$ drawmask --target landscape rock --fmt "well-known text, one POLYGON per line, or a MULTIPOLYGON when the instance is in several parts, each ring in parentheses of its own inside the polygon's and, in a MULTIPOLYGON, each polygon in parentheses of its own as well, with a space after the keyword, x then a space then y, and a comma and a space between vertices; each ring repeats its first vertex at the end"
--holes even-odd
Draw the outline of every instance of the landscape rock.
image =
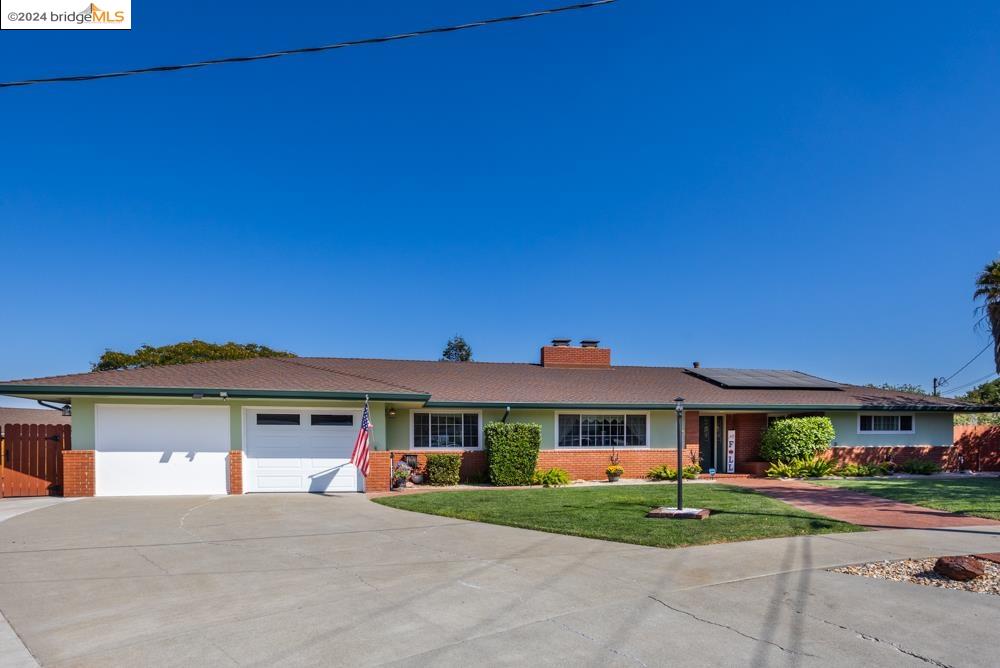
POLYGON ((945 556, 937 559, 933 568, 936 573, 950 579, 960 581, 967 581, 972 580, 981 576, 985 573, 984 565, 977 559, 967 556, 945 556))

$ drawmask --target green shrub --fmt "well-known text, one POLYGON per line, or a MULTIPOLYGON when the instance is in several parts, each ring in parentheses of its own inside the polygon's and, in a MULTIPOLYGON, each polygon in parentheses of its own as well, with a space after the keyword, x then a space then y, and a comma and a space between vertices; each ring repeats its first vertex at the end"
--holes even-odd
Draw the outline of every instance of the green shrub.
POLYGON ((429 484, 436 486, 446 486, 459 484, 460 479, 461 455, 456 453, 436 453, 432 454, 428 454, 426 468, 429 484))
POLYGON ((884 462, 877 464, 860 464, 850 463, 842 465, 834 471, 835 475, 846 477, 884 476, 890 474, 890 467, 888 462, 884 462))
MULTIPOLYGON (((666 465, 660 465, 649 470, 646 477, 653 480, 661 480, 672 481, 677 479, 677 474, 676 470, 666 465)), ((701 467, 697 463, 692 465, 684 466, 682 470, 684 479, 696 479, 702 471, 701 467)))
POLYGON ((541 443, 541 426, 537 424, 490 422, 484 429, 490 479, 494 485, 501 486, 527 485, 531 483, 535 470, 541 443))
POLYGON ((541 485, 545 487, 555 487, 570 484, 571 480, 568 472, 563 469, 556 467, 545 470, 536 470, 532 476, 531 485, 541 485))
POLYGON ((837 466, 830 460, 820 456, 814 456, 810 458, 797 459, 787 462, 780 461, 772 463, 766 473, 769 478, 790 478, 823 477, 833 475, 837 466))
POLYGON ((761 445, 761 455, 769 462, 788 462, 812 457, 829 448, 835 437, 835 431, 831 420, 826 417, 801 417, 781 419, 769 426, 762 436, 761 445))
POLYGON ((924 475, 928 475, 940 472, 943 469, 936 463, 931 461, 918 459, 910 459, 902 464, 898 469, 904 473, 924 475))

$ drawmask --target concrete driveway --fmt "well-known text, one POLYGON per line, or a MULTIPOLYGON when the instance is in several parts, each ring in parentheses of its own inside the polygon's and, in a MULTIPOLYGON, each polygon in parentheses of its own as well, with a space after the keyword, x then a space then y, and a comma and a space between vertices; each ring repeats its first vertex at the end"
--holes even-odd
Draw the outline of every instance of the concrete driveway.
POLYGON ((603 542, 414 514, 378 506, 361 496, 259 495, 238 497, 98 498, 44 507, 0 522, 0 609, 18 636, 0 634, 0 644, 21 641, 41 665, 89 666, 364 665, 559 665, 626 666, 996 665, 994 629, 1000 628, 1000 601, 996 597, 827 573, 823 567, 884 558, 1000 550, 1000 529, 994 527, 882 532, 771 540, 670 550, 603 542))

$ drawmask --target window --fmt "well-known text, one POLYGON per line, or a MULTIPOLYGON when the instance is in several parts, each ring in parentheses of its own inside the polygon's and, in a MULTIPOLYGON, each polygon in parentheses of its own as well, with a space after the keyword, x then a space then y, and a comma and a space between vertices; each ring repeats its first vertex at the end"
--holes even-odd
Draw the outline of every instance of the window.
POLYGON ((258 413, 256 416, 256 425, 282 425, 286 426, 291 425, 300 425, 300 415, 296 413, 286 414, 281 414, 271 413, 273 414, 258 413))
POLYGON ((312 426, 353 426, 353 416, 348 414, 312 414, 310 418, 312 426))
POLYGON ((558 414, 558 447, 590 447, 601 448, 624 447, 647 447, 647 416, 643 414, 558 414))
POLYGON ((914 433, 914 415, 909 415, 861 414, 859 417, 858 429, 859 433, 914 433))
POLYGON ((413 448, 449 448, 478 449, 480 440, 479 413, 413 412, 412 444, 413 448))

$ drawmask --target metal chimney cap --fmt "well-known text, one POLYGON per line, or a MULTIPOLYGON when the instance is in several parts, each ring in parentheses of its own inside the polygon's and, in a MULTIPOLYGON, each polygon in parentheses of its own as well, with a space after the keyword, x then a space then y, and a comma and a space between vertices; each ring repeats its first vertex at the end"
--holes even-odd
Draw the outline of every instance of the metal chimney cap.
POLYGON ((580 343, 582 347, 593 348, 598 347, 600 341, 596 339, 581 339, 580 343))
POLYGON ((552 345, 558 347, 565 347, 570 345, 572 339, 566 338, 553 338, 551 341, 552 345))

